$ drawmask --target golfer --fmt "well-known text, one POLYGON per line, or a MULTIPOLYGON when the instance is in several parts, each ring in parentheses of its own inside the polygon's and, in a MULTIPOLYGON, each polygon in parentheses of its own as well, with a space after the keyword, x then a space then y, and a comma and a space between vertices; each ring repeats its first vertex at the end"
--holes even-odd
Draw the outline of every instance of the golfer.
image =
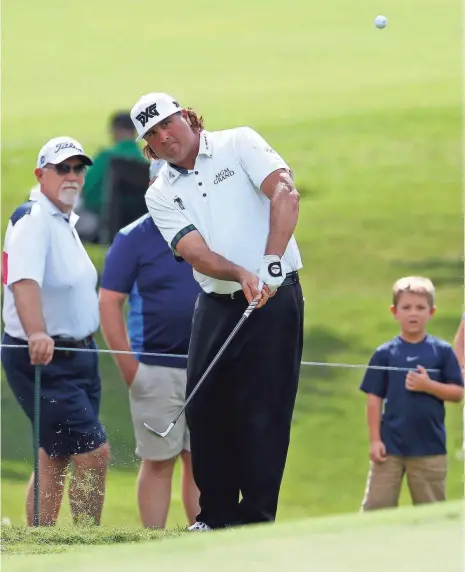
POLYGON ((187 368, 187 394, 188 396, 255 296, 260 296, 260 304, 235 337, 186 410, 190 434, 194 478, 200 491, 200 512, 191 530, 206 530, 275 520, 279 493, 287 456, 292 418, 298 384, 303 338, 303 298, 297 271, 303 266, 293 233, 299 213, 299 195, 294 186, 288 165, 261 136, 248 127, 212 132, 204 130, 202 119, 191 108, 184 109, 173 97, 163 93, 151 93, 141 97, 130 112, 139 140, 144 137, 146 157, 167 161, 145 195, 149 212, 176 257, 185 260, 193 266, 195 277, 202 289, 195 307, 187 368))

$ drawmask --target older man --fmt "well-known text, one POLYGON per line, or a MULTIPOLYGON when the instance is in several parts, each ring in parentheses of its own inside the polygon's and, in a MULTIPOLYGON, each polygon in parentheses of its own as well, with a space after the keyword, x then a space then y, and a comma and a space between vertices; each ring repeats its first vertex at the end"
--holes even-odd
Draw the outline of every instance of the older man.
MULTIPOLYGON (((101 391, 97 353, 72 351, 85 348, 97 349, 93 336, 99 325, 96 269, 84 249, 74 227, 77 217, 72 211, 84 183, 86 167, 93 162, 77 141, 69 137, 58 137, 47 142, 40 151, 34 173, 41 188, 31 200, 18 207, 10 218, 4 243, 3 262, 4 301, 3 310, 4 327, 3 345, 23 345, 24 349, 3 348, 1 356, 8 382, 19 404, 29 419, 33 422, 34 365, 43 364, 42 380, 39 467, 39 521, 41 525, 55 525, 61 505, 66 473, 71 462, 75 470, 68 490, 74 520, 84 517, 96 523, 100 522, 105 490, 105 481, 109 452, 107 437, 98 417, 101 391), (68 347, 67 351, 55 351, 55 346, 68 347)), ((33 524, 33 474, 27 492, 27 522, 33 524)))
POLYGON ((253 298, 260 295, 260 305, 231 343, 187 409, 194 477, 200 491, 200 512, 192 529, 198 531, 274 520, 289 443, 290 427, 298 384, 303 334, 303 298, 297 271, 303 266, 293 233, 298 217, 299 195, 294 186, 288 165, 260 135, 248 127, 211 132, 204 130, 203 121, 191 108, 182 108, 176 99, 164 93, 150 93, 140 98, 130 112, 139 137, 146 140, 146 156, 167 161, 145 196, 149 212, 174 253, 191 264, 202 289, 194 314, 187 370, 187 393, 190 394, 253 298))

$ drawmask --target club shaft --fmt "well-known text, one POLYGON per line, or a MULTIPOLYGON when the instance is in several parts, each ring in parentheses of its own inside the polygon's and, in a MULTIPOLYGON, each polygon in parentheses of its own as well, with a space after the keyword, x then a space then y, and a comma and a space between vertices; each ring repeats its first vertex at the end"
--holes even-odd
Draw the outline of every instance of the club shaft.
POLYGON ((203 382, 224 352, 243 324, 250 315, 257 305, 259 301, 258 299, 254 299, 249 305, 239 321, 220 349, 217 354, 208 367, 190 394, 184 405, 173 422, 175 424, 183 413, 203 382))
POLYGON ((35 372, 34 395, 34 409, 33 432, 34 473, 34 483, 33 488, 34 492, 33 513, 33 521, 34 527, 38 527, 40 524, 40 513, 39 498, 40 494, 39 479, 39 458, 40 436, 40 417, 41 376, 41 365, 35 365, 35 372))

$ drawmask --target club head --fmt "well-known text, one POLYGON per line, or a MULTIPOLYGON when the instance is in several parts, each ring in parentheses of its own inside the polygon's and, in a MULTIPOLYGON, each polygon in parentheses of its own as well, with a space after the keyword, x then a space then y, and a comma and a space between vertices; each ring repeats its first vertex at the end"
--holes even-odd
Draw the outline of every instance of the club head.
POLYGON ((147 430, 151 433, 161 438, 165 438, 169 433, 174 426, 174 425, 173 421, 164 432, 160 432, 156 431, 153 427, 144 422, 144 425, 147 430))

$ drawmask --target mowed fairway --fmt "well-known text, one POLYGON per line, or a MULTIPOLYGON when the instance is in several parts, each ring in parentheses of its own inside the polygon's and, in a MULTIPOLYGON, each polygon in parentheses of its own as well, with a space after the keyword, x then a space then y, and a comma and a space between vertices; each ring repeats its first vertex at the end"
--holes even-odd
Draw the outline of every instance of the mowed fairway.
MULTIPOLYGON (((398 333, 388 310, 392 282, 406 274, 426 274, 436 283, 438 310, 430 332, 452 341, 460 317, 463 299, 463 219, 461 215, 461 7, 458 0, 391 0, 384 9, 390 25, 380 32, 371 23, 381 7, 372 0, 318 2, 269 0, 217 2, 179 0, 175 5, 145 0, 67 3, 60 1, 5 0, 3 4, 2 147, 2 234, 13 208, 27 198, 34 181, 32 173, 40 146, 50 137, 67 134, 79 139, 91 154, 107 142, 106 121, 112 110, 130 107, 143 92, 168 91, 203 115, 209 130, 248 124, 259 131, 291 164, 301 196, 301 217, 296 233, 305 263, 301 274, 306 300, 305 360, 364 365, 376 346, 398 333)), ((278 518, 282 520, 358 511, 364 491, 368 454, 363 397, 357 389, 364 370, 312 366, 303 368, 278 518)), ((125 387, 108 356, 102 356, 102 419, 107 428, 113 452, 102 524, 138 526, 135 490, 136 460, 125 387)), ((2 384, 2 514, 16 524, 24 523, 24 488, 30 473, 32 456, 30 429, 4 380, 2 384)), ((461 444, 461 407, 452 405, 448 410, 449 467, 448 494, 451 499, 461 498, 463 465, 454 457, 461 444)), ((174 539, 165 545, 128 548, 129 561, 177 550, 174 539)), ((177 477, 169 526, 184 525, 177 477)), ((211 550, 221 550, 212 540, 184 539, 186 553, 203 558, 203 542, 211 542, 211 550)), ((325 549, 332 558, 340 557, 331 549, 331 537, 317 537, 307 557, 325 549)), ((377 569, 386 560, 386 546, 373 551, 377 569)), ((234 565, 234 547, 220 566, 223 571, 234 565)), ((89 251, 99 267, 105 253, 94 247, 89 251)), ((264 540, 263 551, 274 555, 274 540, 264 540)), ((295 552, 291 542, 284 550, 286 564, 295 552)), ((123 562, 116 547, 112 571, 123 562)), ((66 502, 59 523, 70 522, 66 502)), ((373 549, 359 539, 359 551, 373 549)), ((404 490, 401 503, 410 502, 404 490)))
POLYGON ((236 572, 241 569, 257 572, 278 572, 291 569, 301 572, 410 572, 414 570, 429 571, 457 572, 461 571, 463 534, 462 523, 463 503, 458 502, 414 509, 407 508, 368 515, 353 515, 341 517, 326 517, 271 526, 263 526, 247 529, 200 534, 189 534, 183 537, 129 545, 76 548, 67 553, 38 556, 3 556, 4 572, 20 572, 32 569, 36 572, 45 572, 58 567, 70 572, 85 570, 89 566, 104 572, 124 572, 129 568, 146 569, 150 566, 161 572, 188 569, 193 572, 220 570, 224 572, 236 572))

